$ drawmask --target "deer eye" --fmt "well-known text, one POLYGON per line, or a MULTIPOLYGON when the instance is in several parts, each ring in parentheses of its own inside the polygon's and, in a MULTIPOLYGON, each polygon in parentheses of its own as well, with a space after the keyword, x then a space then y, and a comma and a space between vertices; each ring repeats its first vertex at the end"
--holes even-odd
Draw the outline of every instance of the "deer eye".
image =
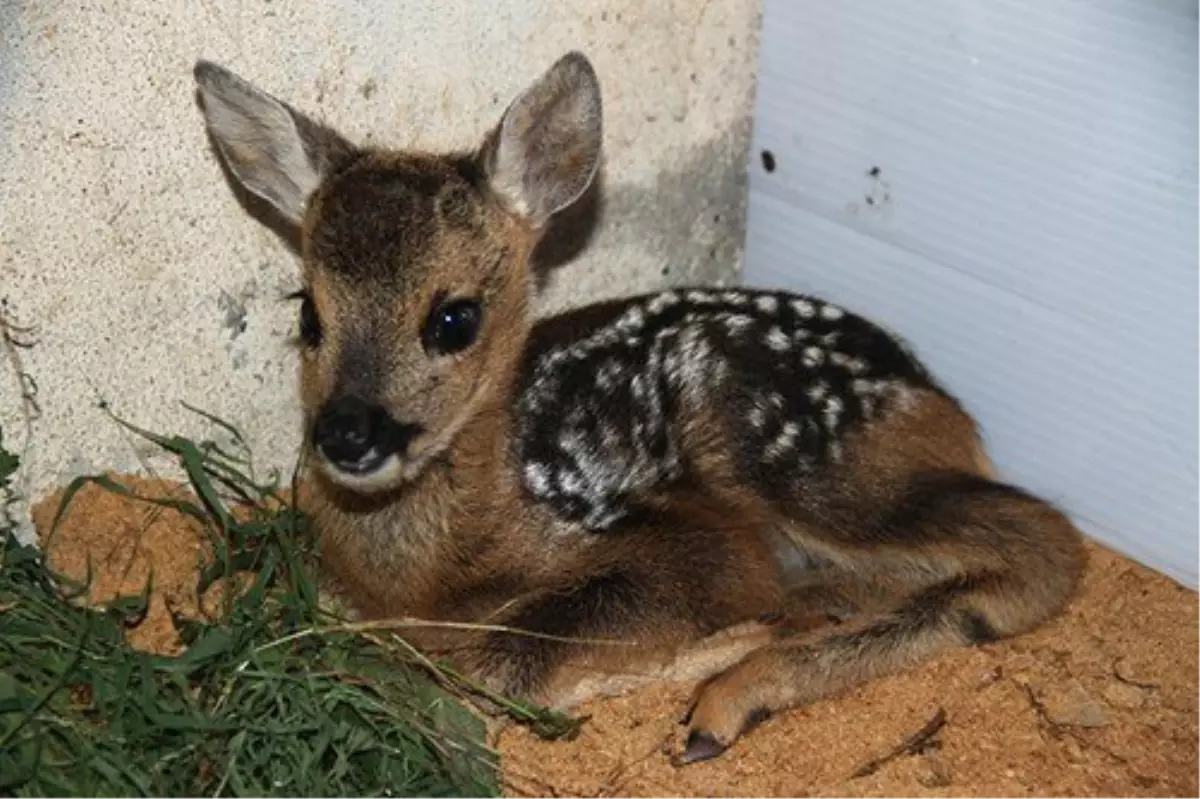
POLYGON ((477 337, 483 314, 481 305, 477 301, 468 299, 458 299, 436 303, 425 324, 422 335, 424 347, 429 354, 452 354, 463 350, 473 344, 477 337))
POLYGON ((296 295, 301 301, 299 316, 299 330, 300 336, 305 345, 314 349, 320 345, 322 338, 322 331, 319 317, 311 296, 304 291, 296 295))

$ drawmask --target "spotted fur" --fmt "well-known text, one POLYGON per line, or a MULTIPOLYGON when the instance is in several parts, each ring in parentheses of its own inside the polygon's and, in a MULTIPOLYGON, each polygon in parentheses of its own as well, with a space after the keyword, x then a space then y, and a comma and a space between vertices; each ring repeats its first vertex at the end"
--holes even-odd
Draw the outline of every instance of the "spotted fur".
POLYGON ((895 399, 916 388, 937 390, 923 368, 902 343, 869 321, 815 298, 762 291, 669 290, 613 305, 610 316, 564 339, 553 321, 527 352, 516 405, 515 447, 525 489, 565 518, 592 532, 606 531, 638 511, 639 496, 666 491, 687 475, 689 452, 708 443, 688 441, 686 420, 703 407, 719 408, 723 431, 745 483, 775 498, 785 497, 808 476, 838 460, 845 433, 883 413, 895 399))

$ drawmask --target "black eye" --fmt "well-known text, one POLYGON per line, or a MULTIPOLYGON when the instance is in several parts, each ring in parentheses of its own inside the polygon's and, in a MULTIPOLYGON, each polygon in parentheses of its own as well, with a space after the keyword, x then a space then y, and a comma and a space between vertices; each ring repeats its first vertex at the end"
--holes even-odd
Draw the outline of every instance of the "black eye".
POLYGON ((465 299, 460 299, 437 303, 425 324, 422 336, 426 351, 430 353, 450 354, 466 349, 475 341, 482 318, 482 308, 477 301, 465 299))
POLYGON ((322 333, 320 322, 312 297, 304 293, 301 297, 301 303, 299 315, 299 330, 301 338, 306 345, 313 348, 317 347, 321 343, 322 333))

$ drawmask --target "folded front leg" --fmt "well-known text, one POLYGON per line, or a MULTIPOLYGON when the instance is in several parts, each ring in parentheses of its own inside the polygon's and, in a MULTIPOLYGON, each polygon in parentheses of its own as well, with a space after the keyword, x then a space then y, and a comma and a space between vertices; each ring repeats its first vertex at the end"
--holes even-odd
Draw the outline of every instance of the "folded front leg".
POLYGON ((562 584, 496 603, 502 609, 486 618, 487 629, 443 630, 427 646, 450 657, 493 689, 508 696, 555 706, 569 706, 592 695, 617 692, 650 679, 697 679, 722 669, 775 636, 770 623, 729 631, 739 625, 779 618, 785 602, 777 566, 758 536, 731 532, 667 531, 656 529, 622 534, 623 544, 605 548, 603 559, 580 563, 562 584))

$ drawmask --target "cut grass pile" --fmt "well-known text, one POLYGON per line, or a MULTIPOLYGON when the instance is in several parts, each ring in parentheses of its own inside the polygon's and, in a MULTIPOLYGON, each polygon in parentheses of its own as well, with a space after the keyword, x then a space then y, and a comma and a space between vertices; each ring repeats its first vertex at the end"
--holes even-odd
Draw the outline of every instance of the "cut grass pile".
MULTIPOLYGON (((277 481, 258 482, 252 475, 247 448, 237 429, 208 416, 227 433, 232 445, 161 436, 132 428, 178 458, 196 499, 135 498, 173 508, 205 524, 213 554, 197 576, 199 593, 238 575, 251 577, 241 592, 226 591, 216 620, 175 620, 186 647, 178 656, 153 655, 130 648, 124 631, 146 611, 151 589, 98 606, 85 606, 87 587, 50 571, 41 550, 20 543, 6 514, 0 522, 0 795, 245 796, 495 795, 499 792, 497 755, 484 744, 484 725, 467 707, 482 691, 451 671, 425 659, 398 636, 377 626, 345 624, 318 603, 315 550, 306 517, 278 489, 277 481)), ((493 696, 485 698, 548 737, 572 731, 573 721, 493 696)), ((131 497, 130 489, 104 476, 78 478, 66 488, 54 526, 77 491, 90 482, 131 497)), ((0 508, 11 502, 10 482, 19 462, 0 442, 0 508)))

